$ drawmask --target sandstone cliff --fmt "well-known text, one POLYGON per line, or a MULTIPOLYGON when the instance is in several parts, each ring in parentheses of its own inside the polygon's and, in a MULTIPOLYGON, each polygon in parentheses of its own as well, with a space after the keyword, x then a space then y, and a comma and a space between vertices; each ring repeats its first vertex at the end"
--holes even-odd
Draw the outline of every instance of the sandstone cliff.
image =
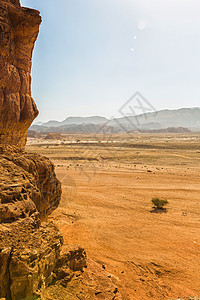
POLYGON ((21 300, 30 297, 39 297, 43 288, 53 280, 53 272, 60 254, 62 238, 57 228, 52 223, 40 223, 47 220, 49 214, 58 206, 61 196, 61 185, 56 177, 52 163, 46 158, 22 151, 25 146, 27 130, 38 113, 36 106, 31 96, 31 61, 34 44, 38 34, 41 18, 38 11, 20 7, 19 0, 0 0, 0 7, 0 123, 0 298, 21 300))
POLYGON ((26 8, 21 8, 18 0, 1 0, 0 3, 0 116, 0 144, 12 145, 16 145, 22 148, 25 147, 27 131, 32 122, 38 114, 38 111, 34 101, 31 95, 31 78, 30 74, 31 70, 31 65, 32 53, 39 30, 39 26, 41 22, 41 18, 38 11, 26 8))

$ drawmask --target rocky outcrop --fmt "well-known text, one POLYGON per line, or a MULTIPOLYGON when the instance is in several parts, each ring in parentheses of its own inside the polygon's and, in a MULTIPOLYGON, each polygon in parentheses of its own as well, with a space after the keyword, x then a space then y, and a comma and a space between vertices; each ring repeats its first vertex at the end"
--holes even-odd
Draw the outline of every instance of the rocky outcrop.
POLYGON ((27 135, 28 138, 38 138, 36 139, 42 138, 42 135, 39 133, 33 130, 28 130, 27 135))
POLYGON ((61 134, 57 133, 48 133, 46 137, 45 138, 45 139, 50 140, 63 140, 64 138, 61 134))
POLYGON ((31 78, 30 74, 31 70, 31 65, 32 53, 39 30, 39 26, 41 22, 41 18, 38 11, 26 8, 22 8, 18 0, 2 0, 0 3, 0 117, 0 144, 11 145, 18 145, 21 149, 25 147, 27 131, 32 122, 38 114, 38 111, 34 101, 31 95, 31 78))
POLYGON ((96 299, 117 300, 128 300, 129 298, 125 296, 124 299, 121 295, 115 283, 118 279, 114 276, 106 271, 101 269, 103 268, 98 264, 90 259, 87 259, 87 267, 84 272, 80 271, 71 271, 68 267, 63 273, 64 279, 57 278, 60 279, 53 285, 49 285, 45 290, 42 297, 46 300, 50 300, 54 299, 59 300, 83 300, 87 299, 92 300, 96 299))
POLYGON ((36 215, 13 223, 9 226, 0 224, 0 279, 1 277, 0 286, 0 297, 4 297, 9 300, 20 300, 27 299, 27 297, 32 297, 32 299, 36 299, 40 297, 42 290, 53 280, 53 270, 55 267, 62 243, 62 238, 57 228, 53 224, 45 223, 40 224, 39 220, 36 215))
POLYGON ((0 223, 12 222, 22 218, 29 217, 36 212, 38 212, 41 221, 46 220, 53 210, 57 209, 61 196, 61 184, 57 179, 54 171, 54 167, 50 160, 36 154, 24 152, 16 148, 10 147, 0 146, 0 223))
POLYGON ((9 300, 14 299, 18 300, 23 299, 29 296, 40 295, 42 289, 52 281, 53 277, 53 272, 60 254, 61 247, 63 240, 57 228, 51 223, 44 223, 50 213, 58 206, 61 195, 61 184, 56 178, 53 165, 48 159, 35 154, 23 152, 17 148, 5 146, 0 146, 0 297, 4 297, 9 300))
POLYGON ((31 61, 34 44, 38 34, 41 18, 38 11, 20 7, 19 0, 1 0, 0 5, 0 120, 0 297, 9 300, 22 300, 28 297, 36 299, 41 295, 41 291, 53 280, 53 270, 55 269, 63 241, 58 229, 51 223, 45 223, 50 213, 58 206, 61 196, 61 185, 56 177, 53 164, 46 158, 22 151, 25 147, 27 130, 38 113, 36 106, 31 96, 31 61))

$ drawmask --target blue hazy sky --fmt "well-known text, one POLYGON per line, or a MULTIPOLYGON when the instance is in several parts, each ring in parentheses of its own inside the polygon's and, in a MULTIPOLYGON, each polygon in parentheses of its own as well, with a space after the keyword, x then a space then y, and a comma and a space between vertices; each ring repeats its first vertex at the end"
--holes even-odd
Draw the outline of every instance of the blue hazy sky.
POLYGON ((193 107, 200 106, 200 8, 200 0, 56 0, 22 0, 20 4, 40 10, 43 21, 34 52, 32 74, 32 93, 41 114, 36 121, 46 121, 50 119, 62 120, 68 116, 81 116, 100 115, 108 117, 120 116, 119 108, 138 90, 157 110, 167 108, 193 107))

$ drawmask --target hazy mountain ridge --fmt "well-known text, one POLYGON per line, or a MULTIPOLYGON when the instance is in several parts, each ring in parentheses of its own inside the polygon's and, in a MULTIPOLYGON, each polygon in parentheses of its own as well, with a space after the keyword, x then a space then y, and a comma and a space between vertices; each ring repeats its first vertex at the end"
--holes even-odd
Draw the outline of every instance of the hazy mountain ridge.
POLYGON ((193 130, 200 131, 200 108, 183 108, 175 110, 164 110, 143 114, 136 116, 130 116, 119 118, 112 119, 110 120, 104 117, 97 116, 87 117, 70 117, 61 122, 55 121, 50 121, 41 125, 34 125, 30 128, 38 132, 52 132, 75 133, 84 133, 111 132, 115 132, 149 130, 156 130, 165 129, 171 127, 177 128, 178 127, 189 128, 187 129, 193 130))
MULTIPOLYGON (((108 119, 104 117, 98 116, 92 116, 90 117, 69 117, 64 120, 60 122, 55 120, 51 120, 46 123, 43 123, 42 126, 51 127, 57 127, 67 125, 73 125, 90 124, 100 124, 106 122, 108 119)), ((37 124, 40 125, 42 124, 37 124)))
POLYGON ((192 127, 196 126, 196 125, 200 127, 200 108, 180 108, 182 109, 172 110, 163 110, 155 112, 152 112, 131 117, 126 118, 128 117, 118 119, 118 122, 125 124, 132 122, 136 124, 136 126, 144 125, 151 122, 158 123, 160 123, 163 128, 165 127, 174 126, 192 127))

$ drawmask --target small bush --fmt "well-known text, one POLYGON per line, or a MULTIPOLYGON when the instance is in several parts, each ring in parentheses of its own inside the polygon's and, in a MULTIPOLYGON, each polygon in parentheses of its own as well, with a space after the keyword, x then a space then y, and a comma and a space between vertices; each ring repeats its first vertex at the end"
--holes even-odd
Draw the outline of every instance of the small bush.
POLYGON ((163 209, 165 205, 166 206, 168 203, 168 201, 164 199, 154 198, 152 198, 152 203, 154 208, 159 209, 163 209))

